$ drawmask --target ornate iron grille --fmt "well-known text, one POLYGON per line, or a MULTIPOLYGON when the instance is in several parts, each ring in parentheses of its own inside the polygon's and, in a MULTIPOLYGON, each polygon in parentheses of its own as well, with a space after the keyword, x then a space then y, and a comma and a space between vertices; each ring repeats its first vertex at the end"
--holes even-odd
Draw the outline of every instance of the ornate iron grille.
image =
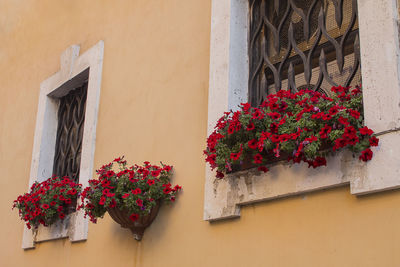
POLYGON ((323 92, 329 94, 329 87, 340 85, 347 86, 361 83, 357 12, 357 0, 250 0, 249 65, 250 72, 249 79, 249 102, 254 106, 259 105, 267 95, 283 89, 295 91, 297 87, 306 88, 323 92))
POLYGON ((60 103, 58 111, 58 125, 57 132, 55 153, 53 169, 53 174, 59 176, 68 176, 76 181, 78 181, 81 157, 81 151, 83 135, 85 115, 85 110, 87 94, 87 80, 83 85, 71 91, 65 96, 60 99, 60 103))

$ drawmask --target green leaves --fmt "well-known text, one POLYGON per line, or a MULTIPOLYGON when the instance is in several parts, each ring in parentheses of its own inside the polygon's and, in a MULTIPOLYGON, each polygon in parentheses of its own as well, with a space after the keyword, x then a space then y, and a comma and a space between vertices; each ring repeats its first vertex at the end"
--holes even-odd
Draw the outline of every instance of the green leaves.
POLYGON ((206 158, 212 169, 217 168, 217 174, 219 178, 223 177, 222 172, 230 171, 231 165, 254 159, 256 154, 259 167, 275 157, 277 161, 288 158, 296 163, 304 161, 314 168, 326 164, 325 156, 328 149, 335 151, 346 147, 355 152, 368 153, 361 160, 369 159, 372 152, 364 151, 370 147, 369 139, 371 135, 361 134, 359 130, 363 125, 363 117, 362 96, 360 88, 352 89, 339 86, 332 88, 332 96, 328 97, 318 92, 304 90, 294 93, 283 90, 273 95, 269 95, 259 108, 255 108, 246 103, 241 105, 240 110, 227 113, 218 121, 215 132, 209 136, 205 152, 206 158))
POLYGON ((127 168, 126 162, 119 158, 111 163, 102 167, 98 172, 99 176, 99 180, 89 180, 90 187, 85 188, 82 198, 83 205, 82 206, 92 222, 96 222, 98 217, 103 217, 107 209, 116 207, 121 210, 125 210, 133 214, 140 216, 148 214, 158 201, 173 202, 177 193, 182 188, 179 186, 171 187, 170 180, 172 173, 172 167, 161 163, 162 166, 151 165, 147 162, 142 166, 135 165, 127 168), (119 166, 119 172, 113 172, 113 162, 117 162, 119 166))

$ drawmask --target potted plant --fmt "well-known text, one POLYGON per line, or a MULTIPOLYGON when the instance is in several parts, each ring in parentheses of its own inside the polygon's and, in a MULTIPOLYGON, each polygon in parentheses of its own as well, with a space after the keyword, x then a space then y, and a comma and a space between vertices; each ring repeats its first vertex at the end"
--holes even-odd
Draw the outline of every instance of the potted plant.
POLYGON ((89 180, 89 186, 84 189, 82 193, 82 203, 80 207, 85 210, 85 216, 88 216, 93 223, 97 223, 97 218, 102 217, 107 211, 115 222, 119 223, 124 228, 129 228, 134 235, 136 240, 141 240, 145 229, 150 225, 155 218, 162 202, 174 202, 176 194, 182 188, 178 185, 173 186, 169 183, 172 175, 172 166, 165 165, 161 163, 161 166, 152 165, 148 162, 144 162, 144 166, 135 165, 130 167, 127 166, 127 162, 121 158, 117 158, 112 162, 103 166, 97 171, 98 179, 89 180), (114 163, 118 164, 118 170, 114 169, 114 163))
POLYGON ((35 182, 31 187, 29 192, 19 196, 14 202, 13 207, 18 209, 20 218, 26 222, 26 226, 30 229, 36 230, 41 223, 44 226, 50 226, 59 219, 62 220, 66 217, 66 215, 74 211, 76 206, 78 195, 81 191, 81 185, 76 183, 68 177, 53 177, 41 182, 35 182))
POLYGON ((215 131, 211 133, 207 140, 207 146, 205 150, 206 160, 212 169, 217 169, 216 174, 217 178, 223 178, 226 173, 256 166, 261 171, 267 172, 269 164, 282 160, 287 160, 294 163, 307 162, 309 166, 315 168, 326 165, 326 155, 337 150, 347 148, 359 155, 359 160, 368 161, 374 156, 371 147, 378 145, 379 140, 373 134, 372 130, 364 126, 363 114, 362 93, 359 87, 353 88, 338 86, 331 89, 333 97, 309 90, 301 90, 295 93, 283 89, 276 94, 269 95, 259 107, 252 107, 247 103, 242 103, 239 110, 227 112, 219 119, 215 127, 215 131))

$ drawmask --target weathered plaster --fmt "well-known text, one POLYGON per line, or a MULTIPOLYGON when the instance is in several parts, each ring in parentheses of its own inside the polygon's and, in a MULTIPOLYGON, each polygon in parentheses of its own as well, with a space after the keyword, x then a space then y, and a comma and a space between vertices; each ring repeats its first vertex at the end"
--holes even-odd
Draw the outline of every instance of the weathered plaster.
MULTIPOLYGON (((35 132, 29 184, 29 188, 36 181, 43 181, 52 176, 53 162, 56 138, 57 124, 57 113, 59 102, 57 99, 65 95, 76 86, 88 78, 88 89, 82 146, 79 182, 85 187, 92 176, 96 135, 97 115, 99 102, 101 83, 104 43, 102 40, 79 57, 79 45, 74 45, 70 47, 61 55, 60 70, 52 76, 41 83, 35 132)), ((87 240, 88 222, 84 217, 83 209, 68 216, 65 220, 50 227, 39 227, 38 231, 34 234, 30 230, 25 227, 23 237, 22 248, 26 249, 30 248, 34 248, 34 243, 54 239, 69 237, 72 242, 87 240)))
MULTIPOLYGON (((303 164, 292 166, 285 163, 280 163, 270 167, 270 172, 261 174, 254 170, 231 174, 222 180, 215 180, 215 174, 206 167, 204 219, 210 221, 240 216, 240 206, 246 204, 274 199, 349 184, 352 194, 366 194, 400 187, 399 168, 396 160, 399 156, 400 136, 397 132, 400 125, 400 109, 399 44, 397 0, 363 0, 358 3, 364 105, 366 125, 378 133, 380 140, 380 146, 374 150, 375 156, 373 160, 364 164, 347 152, 342 152, 328 159, 328 167, 323 167, 316 170, 309 169, 303 164)), ((247 1, 237 0, 213 0, 212 5, 212 19, 210 61, 210 75, 208 117, 208 135, 212 132, 216 121, 226 110, 235 109, 239 103, 247 99, 247 81, 248 77, 247 50, 247 35, 248 19, 248 10, 247 1), (232 49, 233 43, 239 43, 236 49, 232 49), (229 75, 241 72, 243 75, 229 75)))

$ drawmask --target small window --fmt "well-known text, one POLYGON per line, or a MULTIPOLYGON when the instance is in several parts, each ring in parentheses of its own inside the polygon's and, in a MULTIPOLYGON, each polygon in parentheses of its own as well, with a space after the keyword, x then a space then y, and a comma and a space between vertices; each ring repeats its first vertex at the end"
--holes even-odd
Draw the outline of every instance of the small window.
POLYGON ((351 0, 288 0, 284 1, 278 0, 250 0, 249 55, 249 101, 254 106, 259 105, 267 95, 283 89, 294 91, 298 88, 307 88, 327 94, 330 92, 330 87, 340 85, 347 86, 360 84, 361 80, 357 12, 357 0, 351 0))
MULTIPOLYGON (((29 187, 36 181, 43 181, 54 175, 71 177, 85 188, 92 176, 95 148, 97 117, 100 95, 104 46, 102 40, 84 53, 79 55, 80 46, 74 45, 62 52, 60 70, 42 82, 40 86, 40 90, 30 174, 29 187)), ((35 234, 25 227, 22 244, 23 249, 34 248, 35 243, 67 237, 73 242, 86 240, 88 231, 88 221, 84 216, 83 210, 79 210, 68 215, 63 221, 59 221, 49 227, 39 227, 35 234)))
POLYGON ((57 134, 53 167, 53 175, 62 177, 64 176, 68 176, 78 182, 81 158, 82 142, 84 127, 87 90, 87 80, 82 85, 72 90, 66 95, 59 99, 58 118, 57 134))

